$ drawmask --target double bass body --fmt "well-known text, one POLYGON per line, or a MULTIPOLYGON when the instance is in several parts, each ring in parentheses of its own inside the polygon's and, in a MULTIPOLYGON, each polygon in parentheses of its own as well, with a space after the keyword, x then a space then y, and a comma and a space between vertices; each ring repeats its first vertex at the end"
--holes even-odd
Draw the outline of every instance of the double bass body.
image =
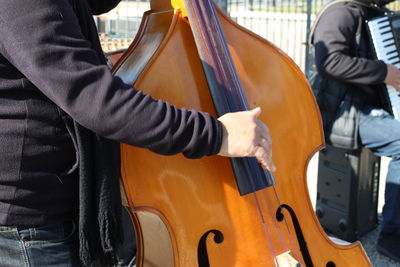
MULTIPOLYGON (((273 155, 277 170, 274 174, 277 185, 260 190, 255 193, 240 196, 229 159, 217 156, 213 156, 195 160, 185 158, 181 155, 165 156, 155 154, 147 150, 122 144, 122 179, 138 242, 138 266, 186 267, 199 266, 229 267, 233 266, 246 267, 276 266, 276 255, 282 255, 289 251, 303 266, 370 266, 369 260, 359 243, 343 246, 332 243, 321 228, 314 213, 307 189, 306 170, 311 156, 323 146, 323 136, 319 111, 305 77, 292 60, 272 44, 237 25, 218 10, 218 15, 237 71, 250 107, 262 107, 261 120, 269 126, 273 140, 273 155), (280 206, 286 220, 278 220, 276 214, 280 206), (265 211, 265 218, 260 218, 260 209, 265 211), (273 197, 276 193, 279 197, 279 202, 273 197)), ((202 110, 217 116, 188 20, 184 18, 178 8, 173 8, 169 1, 152 0, 150 11, 145 13, 136 39, 115 66, 114 73, 128 83, 157 99, 162 99, 180 107, 202 110)))

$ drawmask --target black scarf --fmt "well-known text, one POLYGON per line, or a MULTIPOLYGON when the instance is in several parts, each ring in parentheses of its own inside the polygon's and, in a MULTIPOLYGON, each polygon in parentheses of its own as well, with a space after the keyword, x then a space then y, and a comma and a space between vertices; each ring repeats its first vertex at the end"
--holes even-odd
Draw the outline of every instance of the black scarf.
MULTIPOLYGON (((121 212, 122 207, 119 183, 120 171, 120 155, 118 143, 101 137, 97 135, 89 130, 74 122, 75 137, 78 145, 79 161, 79 239, 80 243, 79 252, 80 258, 83 264, 88 266, 96 262, 100 262, 104 265, 112 264, 115 257, 116 249, 118 242, 122 242, 122 232, 120 228, 121 212)), ((96 27, 92 17, 90 9, 86 0, 72 0, 73 7, 78 18, 81 29, 84 36, 91 44, 103 64, 107 63, 101 48, 96 27)))

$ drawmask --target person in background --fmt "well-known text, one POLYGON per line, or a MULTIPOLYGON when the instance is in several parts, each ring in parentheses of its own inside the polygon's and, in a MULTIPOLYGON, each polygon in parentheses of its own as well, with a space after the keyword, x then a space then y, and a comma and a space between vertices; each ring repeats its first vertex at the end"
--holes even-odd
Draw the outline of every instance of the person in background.
POLYGON ((217 119, 206 113, 194 110, 181 109, 136 90, 111 74, 101 49, 92 15, 108 12, 118 4, 121 0, 0 0, 0 180, 0 266, 102 266, 115 264, 117 246, 122 237, 120 230, 121 200, 119 189, 119 142, 148 149, 156 153, 167 155, 182 153, 189 158, 197 158, 214 155, 233 157, 256 157, 264 169, 274 170, 271 151, 271 138, 267 126, 258 120, 261 109, 226 114, 217 119))
POLYGON ((357 1, 342 1, 332 2, 323 12, 315 25, 312 37, 317 74, 312 83, 321 112, 324 124, 325 135, 328 143, 338 147, 355 149, 360 145, 367 147, 377 155, 391 157, 386 180, 385 203, 382 214, 383 220, 381 231, 377 244, 377 251, 391 258, 396 261, 400 262, 400 131, 400 123, 390 113, 381 96, 382 84, 390 85, 400 92, 400 70, 394 66, 373 58, 367 28, 366 21, 372 18, 384 15, 386 9, 382 7, 393 0, 359 0, 357 1))

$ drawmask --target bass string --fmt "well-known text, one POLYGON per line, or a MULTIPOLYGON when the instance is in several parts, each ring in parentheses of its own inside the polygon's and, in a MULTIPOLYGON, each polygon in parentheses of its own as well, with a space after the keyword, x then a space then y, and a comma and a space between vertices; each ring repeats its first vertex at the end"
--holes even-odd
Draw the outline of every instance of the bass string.
MULTIPOLYGON (((211 28, 204 25, 213 25, 212 29, 216 30, 218 34, 222 35, 220 39, 225 40, 223 36, 222 30, 217 17, 214 4, 209 1, 201 1, 195 0, 189 1, 185 0, 185 6, 187 10, 190 22, 194 35, 201 36, 202 43, 196 42, 200 49, 201 56, 208 56, 204 60, 207 62, 214 62, 214 64, 209 64, 214 66, 214 71, 218 69, 215 65, 222 65, 222 59, 215 63, 219 58, 220 53, 213 53, 213 56, 208 55, 205 51, 213 51, 212 43, 210 44, 205 41, 208 39, 206 31, 200 29, 206 29, 210 30, 211 28), (203 21, 207 19, 210 21, 203 21)), ((263 199, 260 200, 255 191, 254 181, 249 178, 249 182, 252 188, 255 204, 267 239, 270 245, 275 262, 279 265, 278 261, 276 259, 276 250, 273 244, 270 232, 268 228, 260 201, 265 202, 265 206, 271 218, 275 218, 274 212, 268 207, 273 207, 272 202, 267 191, 269 190, 263 190, 263 199)), ((281 245, 288 251, 288 247, 294 247, 295 256, 300 263, 300 255, 291 232, 285 215, 284 217, 285 228, 289 235, 292 244, 289 246, 286 241, 276 219, 273 219, 275 227, 274 227, 278 234, 281 245)), ((273 195, 280 210, 280 200, 277 191, 273 185, 273 195)), ((225 47, 224 56, 230 59, 230 55, 225 42, 220 45, 225 47)), ((214 75, 224 80, 228 79, 223 71, 221 73, 217 73, 214 75)), ((234 83, 238 84, 241 88, 239 80, 237 75, 233 75, 234 83)), ((233 64, 229 64, 228 67, 234 68, 233 64)), ((245 101, 244 103, 245 109, 248 109, 245 101)), ((244 98, 243 92, 240 97, 244 98)), ((228 60, 229 63, 233 62, 232 60, 228 60)))
MULTIPOLYGON (((276 251, 276 249, 274 248, 270 232, 267 228, 267 223, 265 219, 264 210, 266 209, 269 217, 272 219, 274 226, 273 228, 276 232, 279 238, 281 245, 285 250, 289 250, 289 247, 291 247, 295 254, 294 257, 298 262, 301 262, 300 258, 301 259, 299 251, 295 243, 293 235, 286 218, 286 216, 283 217, 283 222, 285 225, 285 230, 288 233, 291 244, 289 246, 283 236, 283 231, 279 225, 275 214, 275 210, 281 209, 281 202, 277 191, 274 185, 271 185, 273 193, 272 194, 273 196, 271 200, 271 192, 267 192, 268 188, 259 191, 255 191, 252 194, 254 198, 260 219, 266 234, 266 237, 270 243, 272 251, 276 251), (262 195, 257 197, 258 192, 262 195)), ((278 267, 279 263, 276 259, 276 252, 274 252, 274 257, 278 267)), ((249 179, 250 183, 254 190, 254 182, 249 179)))

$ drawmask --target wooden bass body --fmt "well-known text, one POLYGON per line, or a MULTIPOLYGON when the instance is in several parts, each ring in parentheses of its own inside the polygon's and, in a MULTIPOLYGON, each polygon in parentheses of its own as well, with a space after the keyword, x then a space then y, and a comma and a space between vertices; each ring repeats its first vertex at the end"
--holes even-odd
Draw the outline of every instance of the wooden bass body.
MULTIPOLYGON (((279 49, 267 41, 239 26, 218 10, 218 15, 236 68, 250 107, 262 107, 260 120, 269 126, 273 140, 273 158, 278 170, 274 174, 277 184, 254 193, 241 196, 238 192, 229 158, 214 156, 194 160, 185 158, 181 155, 169 156, 158 155, 147 150, 122 144, 122 179, 138 242, 138 266, 183 267, 205 266, 222 267, 247 267, 278 266, 272 253, 279 255, 289 252, 304 266, 370 266, 369 260, 359 243, 343 246, 335 244, 326 236, 314 213, 307 186, 306 173, 308 163, 313 154, 322 148, 324 141, 319 111, 307 80, 295 63, 279 49), (286 220, 280 221, 276 219, 277 207, 281 207, 286 220), (265 211, 264 224, 260 216, 259 209, 265 211), (303 235, 304 243, 298 241, 299 235, 303 235), (273 197, 276 193, 279 197, 280 203, 273 197)), ((217 116, 188 20, 182 17, 181 12, 160 1, 153 4, 151 11, 145 13, 139 32, 133 43, 114 68, 114 73, 128 83, 157 99, 161 99, 180 107, 205 111, 217 116)))

